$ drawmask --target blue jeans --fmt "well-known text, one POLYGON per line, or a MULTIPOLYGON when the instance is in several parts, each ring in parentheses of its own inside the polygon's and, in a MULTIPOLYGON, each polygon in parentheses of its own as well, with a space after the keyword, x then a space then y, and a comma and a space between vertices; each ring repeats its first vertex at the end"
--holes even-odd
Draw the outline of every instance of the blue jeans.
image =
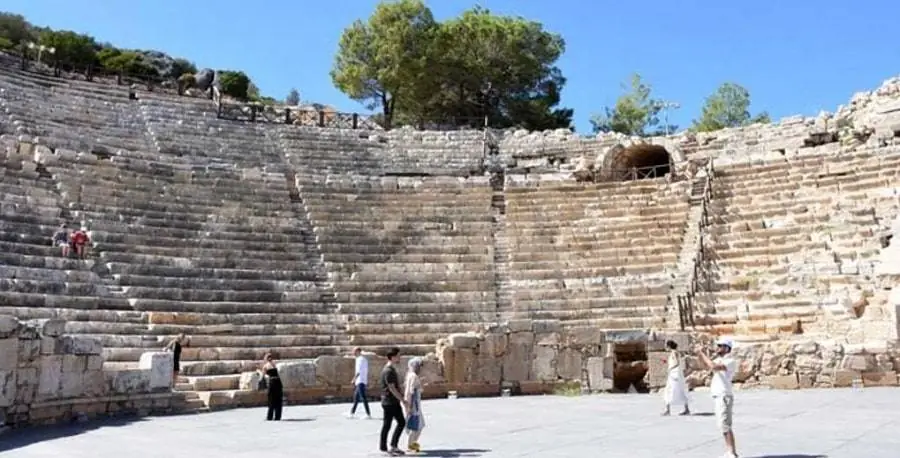
POLYGON ((354 401, 351 410, 351 415, 355 414, 358 405, 361 401, 365 409, 367 415, 371 416, 370 410, 367 399, 367 388, 365 383, 355 384, 354 397, 354 401))

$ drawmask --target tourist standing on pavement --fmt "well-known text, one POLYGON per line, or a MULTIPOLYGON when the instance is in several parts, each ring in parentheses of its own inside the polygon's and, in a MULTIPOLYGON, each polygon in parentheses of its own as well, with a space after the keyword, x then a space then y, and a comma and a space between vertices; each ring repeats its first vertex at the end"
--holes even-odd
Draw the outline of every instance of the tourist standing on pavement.
POLYGON ((404 410, 409 410, 399 384, 399 377, 396 366, 400 350, 396 347, 389 350, 386 356, 388 360, 381 373, 380 379, 383 415, 383 422, 380 437, 379 447, 381 451, 391 456, 399 456, 405 454, 397 447, 405 425, 404 410), (392 422, 398 423, 392 435, 389 450, 387 442, 392 422))
POLYGON ((690 415, 688 396, 688 390, 684 375, 684 364, 681 356, 677 349, 677 343, 671 340, 667 340, 665 345, 669 351, 667 358, 668 374, 664 391, 665 409, 663 413, 664 417, 671 414, 671 404, 683 405, 684 409, 679 415, 690 415))
POLYGON ((736 370, 737 364, 731 354, 733 346, 733 341, 726 339, 719 339, 716 345, 716 358, 712 361, 701 348, 696 354, 706 367, 713 371, 710 392, 713 398, 715 415, 719 428, 723 434, 727 450, 724 458, 737 458, 734 434, 732 430, 733 410, 734 402, 732 384, 733 377, 736 370))
POLYGON ((283 402, 283 387, 272 353, 266 353, 260 371, 267 380, 267 406, 268 406, 266 418, 267 421, 281 421, 283 402))
POLYGON ((368 419, 371 419, 371 414, 367 398, 368 364, 367 358, 363 356, 361 348, 357 347, 352 351, 355 358, 355 374, 352 382, 354 387, 354 401, 349 416, 350 418, 354 418, 358 404, 362 402, 368 419))
POLYGON ((408 449, 412 452, 419 452, 421 448, 418 440, 425 425, 425 420, 421 409, 422 387, 420 376, 423 360, 417 357, 409 361, 405 382, 404 397, 407 406, 406 419, 406 427, 409 433, 408 442, 408 449))

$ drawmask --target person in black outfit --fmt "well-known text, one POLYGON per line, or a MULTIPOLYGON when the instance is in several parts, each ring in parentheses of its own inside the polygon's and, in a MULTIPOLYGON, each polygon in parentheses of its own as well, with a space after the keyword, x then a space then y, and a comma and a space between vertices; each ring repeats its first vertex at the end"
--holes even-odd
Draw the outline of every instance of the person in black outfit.
POLYGON ((396 364, 400 350, 396 347, 389 350, 386 356, 388 360, 380 375, 380 380, 382 395, 383 422, 380 437, 380 450, 391 456, 405 455, 398 446, 402 432, 406 425, 404 411, 407 403, 400 389, 399 378, 396 368, 396 364), (391 438, 391 449, 387 448, 387 440, 393 420, 397 425, 391 438))
POLYGON ((266 421, 281 421, 283 402, 283 386, 281 381, 271 353, 266 353, 264 357, 264 363, 260 370, 267 379, 267 403, 268 407, 266 421))
POLYGON ((173 384, 176 383, 180 372, 180 361, 182 350, 182 344, 186 339, 186 335, 183 333, 177 336, 169 342, 165 348, 166 351, 173 351, 173 384))

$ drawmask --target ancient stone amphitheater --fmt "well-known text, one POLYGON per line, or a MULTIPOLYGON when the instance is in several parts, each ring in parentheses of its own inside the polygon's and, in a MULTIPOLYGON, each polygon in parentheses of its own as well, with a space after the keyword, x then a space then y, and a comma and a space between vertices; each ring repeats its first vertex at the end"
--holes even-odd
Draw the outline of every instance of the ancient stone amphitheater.
MULTIPOLYGON (((127 409, 142 412, 258 404, 265 401, 251 375, 263 353, 273 351, 281 361, 290 402, 318 402, 349 397, 353 366, 346 354, 355 345, 375 353, 395 344, 407 355, 426 355, 430 395, 493 395, 506 388, 521 393, 552 392, 562 382, 578 382, 588 391, 651 389, 659 384, 660 340, 699 341, 720 334, 735 336, 742 363, 738 381, 781 388, 897 384, 897 295, 890 293, 900 274, 889 238, 898 212, 897 178, 900 162, 900 80, 890 80, 876 91, 859 94, 835 113, 707 134, 635 139, 612 135, 584 139, 567 132, 355 130, 221 120, 213 101, 142 90, 130 101, 127 87, 56 78, 7 67, 0 70, 0 130, 3 134, 0 235, 0 322, 0 423, 37 423, 127 409), (62 221, 87 226, 94 244, 88 260, 63 259, 49 239, 62 221), (182 376, 172 391, 159 350, 167 339, 183 331, 191 338, 184 351, 182 376)), ((703 384, 709 374, 695 369, 691 384, 703 384)))

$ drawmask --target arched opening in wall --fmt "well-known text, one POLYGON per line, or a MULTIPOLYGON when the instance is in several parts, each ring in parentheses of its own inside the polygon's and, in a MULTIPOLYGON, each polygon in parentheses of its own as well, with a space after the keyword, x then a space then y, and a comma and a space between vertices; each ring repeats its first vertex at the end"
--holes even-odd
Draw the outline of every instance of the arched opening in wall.
POLYGON ((634 392, 643 393, 649 392, 649 389, 644 379, 648 371, 648 358, 647 345, 645 341, 626 341, 622 342, 615 342, 613 352, 615 358, 613 380, 614 391, 624 393, 634 392))
POLYGON ((659 178, 667 175, 671 172, 672 164, 672 157, 665 148, 658 145, 640 144, 630 146, 618 151, 609 163, 609 175, 610 180, 623 181, 659 178))

